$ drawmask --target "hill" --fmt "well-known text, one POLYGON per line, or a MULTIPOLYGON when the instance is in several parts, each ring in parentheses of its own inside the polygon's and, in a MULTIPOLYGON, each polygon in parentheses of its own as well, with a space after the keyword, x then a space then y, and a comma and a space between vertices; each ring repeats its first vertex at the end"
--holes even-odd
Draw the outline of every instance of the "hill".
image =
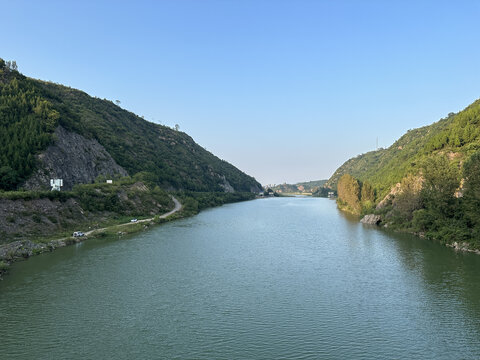
POLYGON ((29 78, 17 72, 16 64, 0 59, 0 190, 31 189, 48 189, 49 179, 58 177, 65 178, 65 188, 70 189, 76 184, 93 182, 97 176, 119 177, 140 174, 147 180, 169 190, 244 192, 261 192, 261 185, 254 179, 227 162, 218 158, 197 144, 185 133, 147 121, 107 100, 94 98, 81 91, 60 85, 29 78))
POLYGON ((409 131, 387 149, 369 152, 348 160, 333 174, 326 184, 338 190, 338 203, 340 208, 359 214, 373 212, 380 216, 375 218, 375 222, 381 221, 385 226, 418 233, 454 246, 461 244, 465 248, 480 248, 480 194, 479 168, 480 158, 480 99, 458 113, 451 113, 445 118, 431 125, 409 131))
POLYGON ((294 184, 287 184, 287 183, 275 185, 270 187, 272 190, 278 193, 291 194, 295 193, 298 194, 311 194, 317 191, 321 187, 323 187, 327 180, 318 180, 316 181, 301 182, 294 184))

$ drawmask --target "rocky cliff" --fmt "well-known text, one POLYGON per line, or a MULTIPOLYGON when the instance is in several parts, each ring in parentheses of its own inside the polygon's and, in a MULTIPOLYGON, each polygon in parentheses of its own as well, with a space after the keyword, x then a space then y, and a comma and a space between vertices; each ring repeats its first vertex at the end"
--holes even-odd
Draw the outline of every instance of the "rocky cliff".
POLYGON ((100 175, 111 177, 117 175, 124 176, 128 175, 127 171, 117 164, 105 148, 94 139, 88 139, 76 133, 65 130, 62 126, 58 126, 54 134, 54 144, 50 145, 44 152, 40 153, 37 157, 39 164, 38 168, 30 178, 25 183, 24 188, 31 190, 45 190, 50 188, 50 179, 55 178, 59 178, 63 179, 63 190, 71 190, 73 185, 81 183, 92 183, 100 175))

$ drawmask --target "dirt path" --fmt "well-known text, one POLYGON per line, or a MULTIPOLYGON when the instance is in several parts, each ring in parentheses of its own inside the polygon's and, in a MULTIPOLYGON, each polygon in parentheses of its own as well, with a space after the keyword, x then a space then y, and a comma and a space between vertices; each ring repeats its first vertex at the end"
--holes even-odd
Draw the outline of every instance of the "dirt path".
MULTIPOLYGON (((160 215, 159 218, 165 218, 177 212, 182 209, 182 205, 175 197, 171 196, 172 199, 175 205, 173 210, 172 210, 167 213, 160 215)), ((154 217, 146 219, 140 220, 139 220, 133 223, 132 222, 124 223, 125 224, 112 225, 111 227, 124 226, 131 225, 129 224, 148 222, 153 221, 154 217)), ((106 230, 110 227, 105 227, 105 228, 94 229, 86 232, 84 233, 86 237, 87 236, 97 232, 106 230)))

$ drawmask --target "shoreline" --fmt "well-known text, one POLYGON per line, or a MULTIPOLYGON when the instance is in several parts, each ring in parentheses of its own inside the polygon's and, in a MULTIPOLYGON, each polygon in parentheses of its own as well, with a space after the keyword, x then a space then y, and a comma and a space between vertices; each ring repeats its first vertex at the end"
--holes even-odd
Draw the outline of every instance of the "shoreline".
MULTIPOLYGON (((417 232, 409 231, 406 229, 391 229, 385 225, 381 226, 381 219, 380 215, 370 214, 360 215, 359 222, 365 225, 369 226, 373 226, 381 230, 387 231, 392 231, 398 233, 408 234, 413 235, 421 239, 425 239, 425 234, 417 232), (368 217, 372 217, 372 221, 369 221, 368 217), (361 220, 368 219, 365 221, 361 220)), ((471 248, 468 242, 460 242, 455 241, 452 243, 446 243, 436 240, 438 239, 427 238, 427 240, 434 241, 444 246, 452 249, 457 252, 466 252, 475 254, 480 255, 480 249, 471 248)), ((352 214, 352 213, 345 209, 337 206, 340 211, 347 213, 352 214)))
POLYGON ((11 264, 26 260, 31 257, 37 255, 47 252, 52 252, 56 249, 85 241, 92 238, 99 238, 115 234, 122 235, 135 233, 144 230, 150 226, 156 225, 168 221, 167 218, 181 211, 185 207, 172 195, 171 197, 174 203, 174 208, 168 212, 161 215, 157 215, 151 218, 144 219, 134 222, 130 222, 108 226, 103 228, 93 229, 85 232, 85 236, 79 237, 70 236, 51 240, 44 242, 35 242, 31 240, 18 240, 6 244, 0 245, 0 280, 2 280, 2 275, 8 273, 11 264), (121 231, 123 229, 128 231, 121 231))

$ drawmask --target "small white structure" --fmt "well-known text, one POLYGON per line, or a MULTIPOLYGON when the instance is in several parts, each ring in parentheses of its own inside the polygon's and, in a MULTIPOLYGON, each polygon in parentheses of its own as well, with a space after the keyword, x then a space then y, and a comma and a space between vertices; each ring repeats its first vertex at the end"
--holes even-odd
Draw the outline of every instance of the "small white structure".
POLYGON ((54 191, 60 191, 62 186, 63 186, 63 179, 50 179, 50 184, 52 188, 51 190, 54 191))
POLYGON ((113 180, 109 179, 107 179, 106 182, 108 184, 112 184, 113 182, 113 180))

